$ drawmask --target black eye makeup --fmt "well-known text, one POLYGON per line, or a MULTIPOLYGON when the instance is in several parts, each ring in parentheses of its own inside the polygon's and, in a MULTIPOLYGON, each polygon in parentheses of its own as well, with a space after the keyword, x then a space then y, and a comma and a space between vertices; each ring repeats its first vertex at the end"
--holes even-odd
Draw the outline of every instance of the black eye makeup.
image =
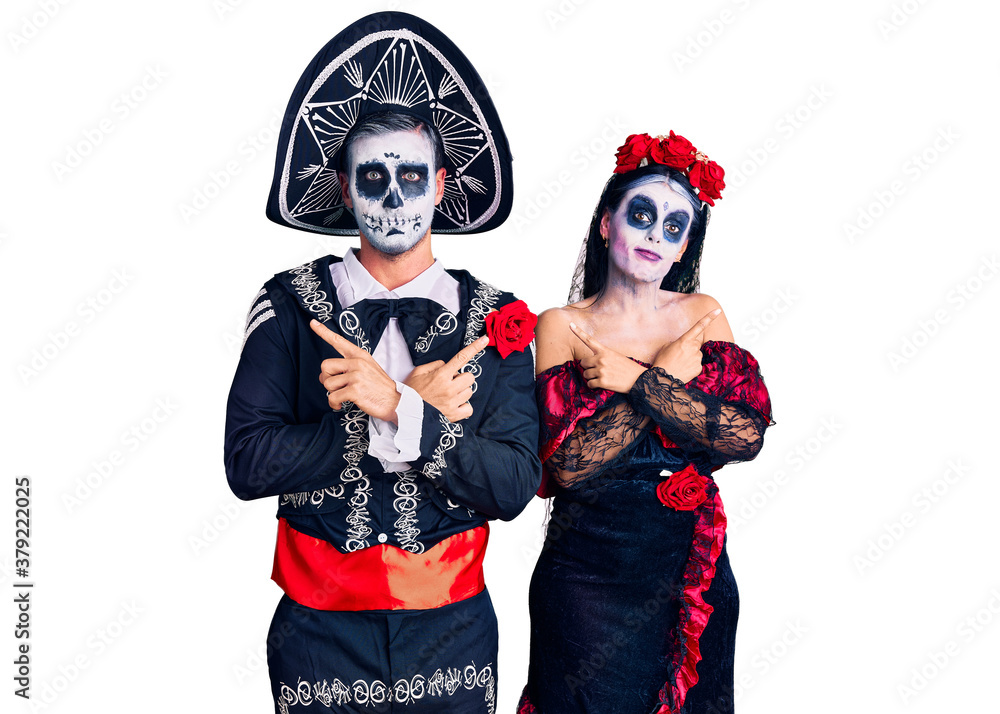
POLYGON ((665 239, 671 242, 677 242, 683 237, 688 226, 691 220, 689 214, 684 211, 676 210, 667 214, 664 220, 664 233, 665 239))
POLYGON ((384 163, 376 161, 357 165, 355 178, 357 191, 360 196, 372 200, 379 198, 385 194, 389 185, 389 173, 384 163))
POLYGON ((644 229, 655 223, 657 219, 657 211, 651 200, 641 194, 632 198, 627 207, 626 212, 626 219, 629 225, 635 228, 644 229))
POLYGON ((425 194, 428 186, 428 179, 429 173, 427 164, 419 163, 401 163, 396 170, 396 178, 403 196, 407 198, 413 198, 421 196, 425 194))

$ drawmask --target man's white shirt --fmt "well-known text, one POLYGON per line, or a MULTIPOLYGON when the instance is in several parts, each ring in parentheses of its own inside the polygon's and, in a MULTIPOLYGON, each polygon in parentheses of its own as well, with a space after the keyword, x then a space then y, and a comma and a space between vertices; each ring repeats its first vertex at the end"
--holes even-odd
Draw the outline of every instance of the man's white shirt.
MULTIPOLYGON (((402 471, 410 468, 409 461, 418 458, 423 414, 423 401, 416 391, 402 383, 415 367, 396 317, 390 319, 372 355, 374 359, 395 382, 400 399, 396 411, 399 425, 369 416, 369 454, 379 459, 385 471, 402 471)), ((458 316, 460 309, 460 284, 443 267, 438 260, 411 281, 391 291, 382 285, 364 268, 352 249, 347 251, 342 261, 332 263, 330 267, 331 276, 341 307, 347 308, 365 299, 420 297, 431 299, 458 316)))

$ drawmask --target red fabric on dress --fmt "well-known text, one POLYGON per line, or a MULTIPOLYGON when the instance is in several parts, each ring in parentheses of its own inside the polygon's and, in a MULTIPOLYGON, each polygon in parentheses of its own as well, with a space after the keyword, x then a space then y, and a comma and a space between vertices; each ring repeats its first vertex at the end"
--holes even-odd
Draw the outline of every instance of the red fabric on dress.
POLYGON ((715 575, 717 560, 722 551, 727 521, 717 486, 711 483, 712 497, 696 509, 697 518, 688 562, 684 570, 682 596, 678 623, 674 632, 674 650, 672 658, 668 665, 668 675, 660 694, 661 707, 656 714, 679 714, 689 689, 698 683, 697 663, 702 659, 698 640, 706 627, 714 608, 704 600, 703 595, 709 588, 715 575))
MULTIPOLYGON (((709 498, 695 509, 697 518, 687 564, 684 570, 679 621, 673 635, 674 651, 660 695, 661 706, 657 714, 678 714, 683 706, 687 693, 698 681, 696 666, 701 659, 699 638, 707 625, 713 609, 703 598, 715 575, 716 562, 722 551, 725 536, 726 518, 717 485, 713 482, 708 486, 709 498)), ((580 420, 593 416, 617 395, 612 390, 588 388, 578 361, 569 361, 538 374, 536 390, 542 421, 541 459, 543 463, 543 480, 538 495, 546 498, 555 494, 555 485, 544 466, 545 462, 572 432, 580 420)), ((761 377, 757 360, 747 351, 732 342, 712 340, 703 343, 702 372, 684 386, 753 408, 773 424, 770 397, 761 377)), ((519 704, 518 714, 533 714, 535 710, 526 688, 519 704)), ((653 430, 666 448, 677 447, 654 425, 653 430)))

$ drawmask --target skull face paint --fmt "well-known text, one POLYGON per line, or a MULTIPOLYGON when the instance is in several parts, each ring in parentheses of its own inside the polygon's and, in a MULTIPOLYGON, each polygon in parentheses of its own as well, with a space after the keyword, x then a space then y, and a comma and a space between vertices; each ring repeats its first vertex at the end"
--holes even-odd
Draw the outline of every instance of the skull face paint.
POLYGON ((658 282, 662 280, 685 247, 693 216, 693 207, 687 198, 658 177, 651 177, 648 181, 638 183, 625 193, 618 208, 605 217, 609 249, 609 259, 614 267, 622 273, 640 282, 658 282))
POLYGON ((347 176, 348 196, 361 233, 377 251, 391 255, 398 255, 410 249, 424 237, 431 225, 436 205, 436 186, 433 158, 434 154, 432 142, 419 131, 394 131, 380 135, 359 137, 351 143, 347 176))

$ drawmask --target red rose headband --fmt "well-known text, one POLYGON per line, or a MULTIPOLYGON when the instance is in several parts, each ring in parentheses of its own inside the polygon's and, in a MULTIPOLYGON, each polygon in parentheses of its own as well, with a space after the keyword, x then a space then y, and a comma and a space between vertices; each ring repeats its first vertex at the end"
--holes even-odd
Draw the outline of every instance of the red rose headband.
POLYGON ((724 171, 716 162, 710 161, 704 153, 700 152, 685 138, 676 134, 671 130, 669 136, 658 136, 654 138, 647 134, 634 134, 629 136, 617 152, 617 165, 613 173, 624 173, 654 163, 661 164, 675 169, 683 173, 700 199, 711 206, 715 205, 713 200, 721 198, 721 191, 725 188, 724 171))

